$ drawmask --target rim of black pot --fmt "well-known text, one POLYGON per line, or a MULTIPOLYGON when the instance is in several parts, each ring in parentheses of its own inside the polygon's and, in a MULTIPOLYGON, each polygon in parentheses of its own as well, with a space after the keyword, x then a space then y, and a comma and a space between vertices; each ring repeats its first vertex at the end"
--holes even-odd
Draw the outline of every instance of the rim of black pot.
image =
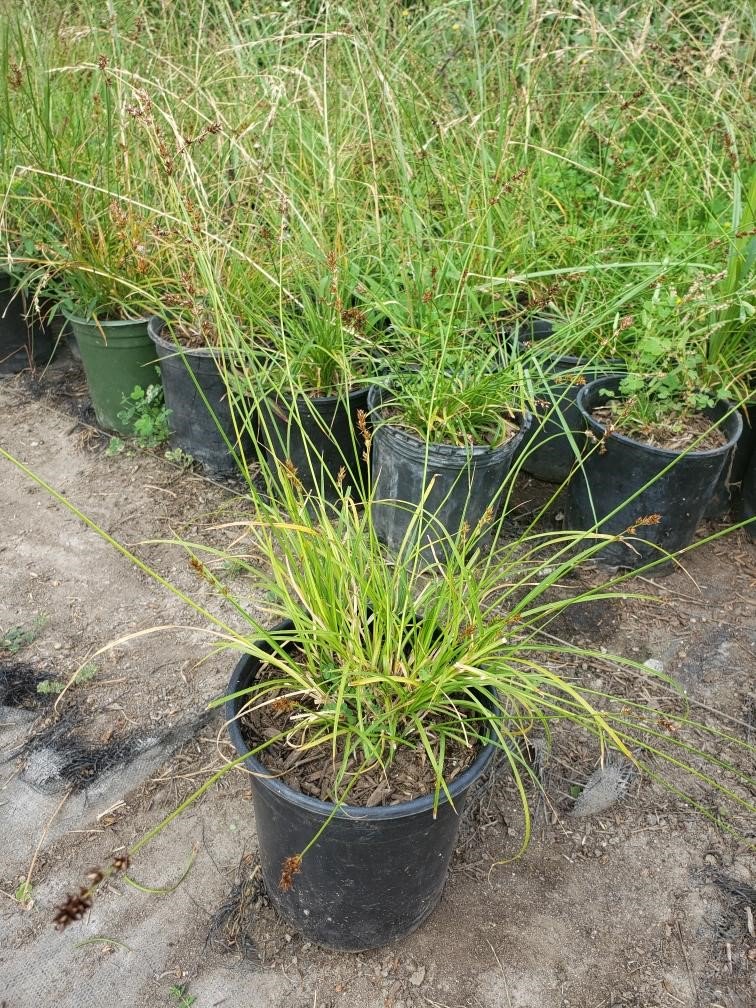
POLYGON ((557 318, 543 315, 535 314, 515 323, 510 332, 518 343, 528 345, 539 342, 551 336, 561 320, 557 318), (531 335, 529 340, 520 334, 524 331, 530 331, 531 335))
MULTIPOLYGON (((511 332, 520 347, 525 348, 537 347, 539 343, 551 336, 561 323, 565 323, 563 319, 537 315, 516 325, 511 332), (538 326, 547 331, 536 334, 529 339, 520 336, 521 329, 528 329, 528 326, 538 326)), ((615 357, 605 358, 592 358, 569 354, 547 357, 555 365, 578 366, 584 367, 590 365, 625 371, 624 361, 620 358, 615 357)))
POLYGON ((150 316, 148 323, 148 333, 150 337, 157 346, 174 352, 175 356, 179 357, 185 355, 200 357, 216 358, 220 355, 220 351, 214 348, 204 347, 194 348, 185 346, 178 341, 167 340, 162 335, 163 330, 168 324, 168 320, 164 319, 159 316, 150 316))
MULTIPOLYGON (((725 424, 734 423, 735 430, 728 438, 725 444, 717 448, 700 450, 677 450, 660 448, 613 430, 608 436, 624 444, 642 448, 653 455, 675 458, 682 455, 699 457, 716 456, 731 449, 742 433, 743 422, 741 414, 736 408, 729 415, 721 418, 725 424)), ((607 434, 606 427, 593 417, 592 413, 585 407, 585 401, 594 389, 611 385, 617 387, 622 379, 620 374, 593 380, 582 387, 578 394, 576 402, 582 414, 592 428, 603 436, 607 434)), ((721 405, 726 415, 732 404, 726 399, 721 405)), ((717 424, 722 433, 726 435, 726 430, 717 424)))
MULTIPOLYGON (((335 804, 300 793, 270 774, 256 756, 247 755, 244 763, 268 789, 286 801, 327 818, 334 813, 335 804)), ((431 794, 395 805, 368 807, 342 804, 334 816, 343 819, 378 820, 402 818, 433 810, 435 797, 431 794)), ((488 765, 493 757, 496 747, 488 742, 471 764, 447 786, 453 799, 469 787, 488 765)), ((230 737, 237 752, 241 755, 249 749, 242 736, 238 718, 238 708, 243 699, 239 697, 227 702, 224 708, 230 737)), ((229 686, 229 694, 237 692, 250 664, 259 664, 259 659, 245 653, 237 662, 229 686)), ((272 632, 293 630, 292 621, 286 621, 273 628, 272 632)), ((443 791, 439 795, 439 806, 449 803, 443 791)), ((267 644, 261 641, 258 646, 267 650, 267 644)))
POLYGON ((270 396, 272 400, 290 404, 295 401, 300 402, 311 402, 320 406, 336 406, 341 402, 354 400, 365 394, 368 388, 365 384, 359 384, 356 386, 351 386, 346 395, 320 396, 315 396, 302 392, 298 392, 293 396, 287 396, 281 392, 272 392, 270 396))

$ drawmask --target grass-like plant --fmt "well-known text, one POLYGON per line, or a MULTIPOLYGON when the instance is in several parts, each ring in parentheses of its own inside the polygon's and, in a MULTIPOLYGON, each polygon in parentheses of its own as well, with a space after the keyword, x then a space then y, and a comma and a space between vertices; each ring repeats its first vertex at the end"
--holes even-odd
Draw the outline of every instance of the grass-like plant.
MULTIPOLYGON (((616 661, 640 679, 655 674, 633 660, 556 641, 544 631, 565 609, 590 602, 640 597, 621 588, 625 575, 568 592, 569 578, 612 538, 598 534, 531 531, 482 558, 474 532, 448 557, 445 568, 431 577, 421 569, 420 555, 400 565, 387 564, 370 522, 370 509, 359 509, 347 498, 335 516, 332 508, 303 506, 294 484, 283 490, 287 513, 261 503, 256 518, 226 525, 235 542, 231 553, 196 540, 173 543, 188 552, 192 568, 228 608, 231 618, 215 615, 121 546, 40 478, 14 462, 92 528, 207 619, 212 647, 230 655, 249 654, 263 662, 264 675, 245 692, 244 711, 279 710, 274 738, 310 757, 319 754, 332 773, 330 797, 337 807, 347 803, 356 778, 375 767, 389 777, 397 751, 421 751, 433 769, 435 802, 448 799, 448 753, 453 744, 469 751, 490 741, 502 752, 520 797, 524 819, 523 848, 530 837, 530 805, 539 781, 528 751, 535 738, 547 744, 563 722, 593 737, 599 754, 619 753, 704 812, 711 796, 739 811, 754 812, 747 788, 754 783, 718 752, 722 741, 752 751, 754 747, 717 729, 705 728, 703 745, 691 743, 685 732, 692 725, 682 693, 675 710, 660 710, 596 687, 569 669, 571 663, 616 661), (229 558, 252 578, 267 615, 264 623, 249 615, 245 601, 233 594, 221 573, 229 558)), ((217 774, 132 847, 133 855, 211 785, 217 774)), ((264 764, 269 735, 250 745, 264 764)), ((630 528, 619 539, 638 534, 630 528)), ((307 851, 291 851, 299 860, 307 851)))
MULTIPOLYGON (((506 437, 509 413, 525 409, 550 356, 568 353, 590 360, 635 345, 648 355, 652 328, 667 341, 657 357, 685 368, 679 387, 700 395, 699 365, 744 383, 752 302, 745 279, 753 264, 753 182, 739 182, 753 126, 743 98, 752 77, 752 17, 713 0, 685 8, 663 4, 650 22, 640 6, 619 17, 559 0, 553 9, 468 3, 296 5, 268 13, 184 0, 156 18, 153 5, 115 5, 107 26, 89 4, 77 4, 83 26, 46 35, 29 28, 55 8, 48 0, 24 0, 14 21, 3 19, 1 109, 4 251, 34 286, 80 314, 113 317, 160 310, 197 330, 235 373, 241 426, 251 427, 255 403, 270 388, 295 396, 340 390, 367 376, 375 342, 389 350, 383 371, 389 419, 442 444, 498 443, 506 437), (716 276, 723 240, 730 258, 716 294, 682 339, 670 316, 651 317, 640 341, 630 321, 664 274, 716 276), (542 312, 563 322, 533 367, 501 337, 504 326, 542 312), (258 384, 253 348, 268 356, 270 387, 258 384), (300 273, 314 255, 334 268, 300 273), (371 329, 386 320, 392 329, 375 341, 371 329), (334 286, 335 264, 354 266, 334 286)), ((753 812, 743 776, 715 752, 724 732, 709 731, 702 749, 685 741, 686 711, 671 716, 680 734, 660 730, 657 712, 593 689, 557 668, 556 660, 597 657, 582 649, 558 646, 540 634, 566 606, 615 595, 624 575, 574 596, 556 590, 612 538, 593 533, 541 533, 535 527, 485 556, 476 528, 447 546, 447 564, 431 578, 410 545, 401 565, 387 565, 366 510, 300 500, 296 480, 279 480, 280 506, 258 502, 259 518, 239 528, 250 548, 240 559, 269 598, 269 620, 290 619, 295 629, 283 635, 254 620, 212 570, 230 558, 200 543, 181 543, 234 616, 228 622, 150 572, 207 619, 218 647, 264 659, 272 675, 249 694, 258 709, 282 694, 294 705, 281 733, 291 745, 331 756, 334 802, 348 801, 351 777, 376 764, 389 774, 394 752, 408 745, 423 752, 434 769, 436 802, 446 795, 448 744, 473 747, 490 738, 504 753, 523 801, 527 837, 530 781, 527 739, 566 721, 593 736, 601 752, 615 748, 698 804, 698 787, 753 812)), ((500 491, 505 517, 512 483, 500 491)), ((131 848, 136 853, 165 823, 131 848)))
POLYGON ((380 407, 373 419, 375 423, 385 422, 409 431, 422 440, 434 444, 446 444, 464 447, 501 445, 519 429, 527 400, 525 389, 527 372, 516 354, 505 363, 500 349, 481 350, 477 340, 460 338, 456 346, 440 352, 421 333, 416 352, 397 353, 385 375, 375 379, 382 388, 380 407))

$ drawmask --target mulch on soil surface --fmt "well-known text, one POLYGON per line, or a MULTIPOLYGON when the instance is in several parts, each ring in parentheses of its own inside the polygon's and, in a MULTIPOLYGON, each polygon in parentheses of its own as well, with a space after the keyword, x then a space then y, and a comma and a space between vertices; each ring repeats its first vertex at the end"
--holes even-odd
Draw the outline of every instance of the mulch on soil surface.
MULTIPOLYGON (((330 743, 326 742, 310 750, 295 749, 284 740, 275 740, 283 732, 293 727, 290 710, 275 710, 275 704, 268 704, 263 708, 248 712, 239 719, 242 735, 250 749, 254 749, 264 739, 274 739, 258 757, 268 771, 297 792, 326 801, 335 801, 338 793, 346 803, 353 806, 370 807, 394 805, 434 793, 436 785, 436 773, 426 753, 420 748, 405 746, 397 748, 388 766, 376 764, 362 770, 357 757, 350 758, 346 772, 342 774, 343 744, 338 744, 335 757, 330 743), (348 795, 343 797, 348 785, 348 795)), ((480 751, 480 744, 464 746, 453 740, 447 740, 443 777, 448 785, 475 760, 480 751)))
POLYGON ((663 424, 656 424, 636 427, 614 414, 610 407, 599 407, 591 411, 593 418, 608 429, 612 433, 616 433, 658 449, 682 452, 695 445, 694 451, 707 451, 719 448, 727 443, 727 438, 718 427, 712 427, 712 420, 701 414, 695 414, 685 419, 685 427, 682 431, 663 424))

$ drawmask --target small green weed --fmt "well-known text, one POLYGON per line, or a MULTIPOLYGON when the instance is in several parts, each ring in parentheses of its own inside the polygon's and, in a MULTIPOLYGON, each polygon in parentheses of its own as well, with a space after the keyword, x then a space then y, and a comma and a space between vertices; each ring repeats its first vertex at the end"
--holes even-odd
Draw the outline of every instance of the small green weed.
POLYGON ((33 894, 33 888, 28 880, 23 880, 17 887, 14 893, 14 899, 23 906, 27 906, 31 901, 33 894))
POLYGON ((42 615, 37 615, 29 626, 20 625, 9 628, 0 638, 0 652, 5 651, 14 655, 37 639, 47 621, 46 617, 42 615))
MULTIPOLYGON (((64 689, 66 684, 56 679, 47 679, 40 682, 37 686, 37 692, 41 694, 58 694, 64 689)), ((95 663, 87 663, 79 672, 75 677, 71 685, 79 685, 87 682, 93 678, 99 670, 95 663)))
MULTIPOLYGON (((158 384, 149 384, 146 389, 136 385, 129 396, 123 398, 123 408, 118 414, 119 420, 132 431, 139 447, 148 448, 156 447, 166 441, 170 434, 168 423, 169 410, 165 407, 162 386, 158 384)), ((108 450, 108 454, 117 454, 123 448, 113 444, 121 439, 112 438, 108 450)))
POLYGON ((117 455, 124 451, 126 444, 124 440, 116 436, 112 436, 109 441, 106 451, 106 455, 112 457, 117 455))
POLYGON ((174 999, 175 999, 180 1008, 190 1008, 196 1001, 196 997, 188 994, 186 985, 173 985, 169 990, 169 995, 174 999))
POLYGON ((164 456, 166 460, 178 466, 183 469, 187 469, 193 465, 194 461, 193 457, 177 446, 176 448, 166 450, 164 456))

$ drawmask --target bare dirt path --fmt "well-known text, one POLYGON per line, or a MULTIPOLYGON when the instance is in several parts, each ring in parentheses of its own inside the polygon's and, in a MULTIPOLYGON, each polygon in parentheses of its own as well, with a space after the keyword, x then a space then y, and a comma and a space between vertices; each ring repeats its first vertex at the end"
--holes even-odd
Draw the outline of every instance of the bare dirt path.
MULTIPOLYGON (((579 747, 567 745, 553 759, 532 845, 520 861, 493 866, 516 851, 521 823, 515 796, 503 772, 490 782, 464 822, 460 849, 440 908, 417 934, 392 948, 356 956, 331 953, 310 946, 275 920, 258 885, 253 815, 243 772, 233 772, 148 847, 130 872, 143 887, 170 888, 190 869, 175 891, 160 896, 111 882, 86 918, 59 935, 50 926, 55 904, 80 884, 87 871, 142 834, 223 763, 222 717, 206 713, 207 701, 223 693, 230 670, 229 657, 209 657, 200 619, 4 461, 0 465, 0 634, 7 642, 0 654, 0 936, 0 1002, 8 1008, 75 1006, 294 1008, 572 1008, 680 1006, 743 1008, 756 1002, 756 953, 753 858, 746 849, 658 787, 633 781, 624 798, 591 817, 572 815, 574 791, 596 769, 579 747), (52 714, 57 695, 39 682, 64 682, 105 643, 130 636, 89 664, 86 678, 68 691, 52 714), (156 634, 132 636, 155 626, 173 626, 156 634)), ((144 540, 197 533, 216 519, 246 513, 243 498, 145 453, 107 457, 102 443, 81 425, 74 366, 63 363, 34 390, 23 377, 0 380, 0 441, 114 535, 214 610, 221 609, 176 550, 144 540), (64 404, 60 382, 75 390, 64 404)), ((735 734, 756 736, 753 690, 756 665, 756 616, 753 605, 756 550, 738 533, 693 555, 689 570, 643 586, 662 602, 601 608, 554 629, 557 634, 654 660, 684 684, 701 718, 721 709, 735 734)), ((584 673, 611 683, 612 670, 588 669, 584 673)))

